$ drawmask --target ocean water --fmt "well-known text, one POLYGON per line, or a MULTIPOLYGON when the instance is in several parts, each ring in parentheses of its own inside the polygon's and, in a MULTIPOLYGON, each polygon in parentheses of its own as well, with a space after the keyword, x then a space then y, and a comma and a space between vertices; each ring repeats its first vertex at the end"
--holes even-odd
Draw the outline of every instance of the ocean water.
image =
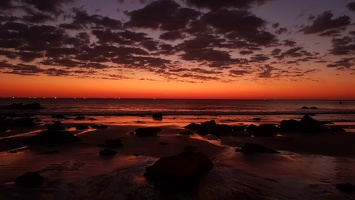
POLYGON ((38 115, 45 115, 49 116, 54 114, 99 116, 143 116, 150 115, 154 113, 160 113, 166 116, 173 118, 188 119, 196 117, 201 118, 209 118, 209 116, 217 117, 222 120, 241 122, 247 122, 256 117, 260 118, 266 122, 277 122, 286 119, 299 119, 305 114, 312 114, 317 119, 322 121, 341 122, 355 122, 355 101, 350 101, 310 100, 229 100, 187 99, 77 99, 58 99, 50 98, 42 99, 24 98, 22 99, 4 98, 0 100, 0 108, 13 103, 25 103, 23 104, 38 102, 46 109, 36 110, 16 110, 0 109, 0 114, 21 113, 26 113, 38 115), (317 107, 317 109, 302 109, 303 106, 309 107, 317 107))

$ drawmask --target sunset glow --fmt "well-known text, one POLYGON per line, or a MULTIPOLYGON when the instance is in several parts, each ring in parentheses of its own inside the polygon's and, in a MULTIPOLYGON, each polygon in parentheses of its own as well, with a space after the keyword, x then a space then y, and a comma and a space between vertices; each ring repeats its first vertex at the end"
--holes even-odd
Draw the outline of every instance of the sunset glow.
POLYGON ((355 99, 354 85, 355 63, 355 2, 351 0, 334 1, 330 0, 302 1, 280 0, 226 1, 167 0, 145 1, 140 0, 128 1, 109 0, 104 3, 92 0, 56 0, 47 5, 37 1, 18 1, 7 0, 0 2, 0 97, 119 98, 188 98, 231 99, 355 99))

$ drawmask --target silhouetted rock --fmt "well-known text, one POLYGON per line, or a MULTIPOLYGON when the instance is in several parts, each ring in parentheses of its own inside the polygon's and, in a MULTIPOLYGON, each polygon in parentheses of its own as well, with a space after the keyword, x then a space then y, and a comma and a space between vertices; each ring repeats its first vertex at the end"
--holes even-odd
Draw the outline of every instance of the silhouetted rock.
POLYGON ((192 135, 193 133, 189 131, 183 131, 178 133, 181 135, 192 135))
POLYGON ((106 140, 104 144, 103 145, 99 145, 99 146, 109 148, 114 148, 123 147, 123 145, 120 139, 116 138, 118 139, 110 139, 106 140))
POLYGON ((341 183, 336 185, 336 189, 340 190, 340 191, 348 193, 353 192, 355 192, 355 186, 349 183, 341 183))
POLYGON ((90 126, 95 129, 106 129, 109 127, 107 125, 99 124, 101 125, 94 124, 90 126))
POLYGON ((301 130, 304 132, 320 132, 324 131, 324 129, 319 121, 318 121, 314 119, 308 115, 304 115, 304 116, 300 121, 301 126, 301 130))
POLYGON ((274 136, 275 136, 278 129, 277 128, 274 124, 262 124, 258 126, 257 126, 254 131, 253 134, 256 137, 274 136))
POLYGON ((212 135, 221 136, 232 135, 233 131, 231 127, 229 125, 223 124, 215 124, 217 123, 213 120, 209 121, 203 122, 200 124, 198 124, 192 123, 184 127, 187 129, 197 131, 199 135, 214 134, 212 135))
POLYGON ((22 104, 24 103, 12 103, 12 104, 6 107, 6 109, 22 109, 20 110, 25 109, 44 109, 44 107, 43 107, 38 103, 22 104))
POLYGON ((81 115, 78 116, 73 119, 76 120, 84 120, 85 118, 85 116, 81 115))
POLYGON ((152 117, 154 120, 161 121, 163 118, 163 114, 157 113, 156 113, 152 115, 152 117))
POLYGON ((53 115, 52 118, 57 119, 64 119, 65 117, 65 116, 61 114, 56 114, 58 115, 53 115))
POLYGON ((269 148, 259 145, 252 143, 245 143, 242 148, 234 150, 237 152, 240 152, 248 154, 249 153, 265 153, 272 154, 279 153, 279 152, 273 149, 269 148))
POLYGON ((166 157, 162 157, 151 166, 146 168, 146 172, 144 174, 145 178, 154 183, 155 187, 160 190, 165 191, 173 192, 190 193, 195 192, 202 176, 213 168, 213 164, 211 160, 204 154, 200 152, 184 152, 174 156, 166 157))
POLYGON ((317 107, 313 106, 311 107, 309 108, 311 109, 319 109, 317 107))
POLYGON ((134 130, 134 131, 137 137, 138 136, 142 137, 153 136, 157 136, 157 133, 161 131, 161 129, 160 128, 152 127, 148 127, 144 128, 138 128, 134 130))
POLYGON ((31 127, 36 126, 36 123, 35 123, 33 118, 25 117, 26 118, 21 118, 15 119, 12 121, 12 125, 16 127, 31 127))
POLYGON ((61 131, 65 130, 64 125, 59 121, 55 121, 54 123, 50 125, 47 129, 49 131, 61 131))
POLYGON ((250 133, 254 133, 255 129, 256 131, 257 126, 253 124, 251 124, 246 127, 246 131, 250 133))
POLYGON ((99 155, 104 156, 113 156, 117 154, 117 152, 113 150, 108 149, 103 149, 105 150, 101 150, 99 153, 99 155))
POLYGON ((233 132, 244 132, 245 130, 245 126, 243 125, 239 125, 237 126, 233 126, 232 128, 233 132))
POLYGON ((191 130, 197 131, 201 129, 201 128, 200 124, 192 123, 190 123, 190 124, 184 127, 185 128, 191 130))
POLYGON ((255 117, 257 118, 253 118, 253 121, 261 121, 261 118, 255 117))
POLYGON ((280 131, 283 132, 300 132, 302 128, 301 129, 301 125, 300 121, 295 120, 291 119, 292 120, 282 120, 280 124, 280 131))
POLYGON ((89 129, 89 126, 81 124, 78 124, 75 126, 76 130, 85 130, 89 129))
POLYGON ((97 119, 95 118, 89 118, 89 120, 93 121, 97 119))
POLYGON ((45 131, 40 133, 39 133, 34 136, 31 137, 26 140, 30 145, 39 144, 46 144, 50 145, 55 144, 59 144, 72 143, 80 141, 80 139, 68 131, 45 131))
POLYGON ((340 126, 335 126, 337 125, 333 126, 329 126, 328 128, 328 131, 333 132, 347 132, 340 126))
POLYGON ((304 106, 300 109, 309 109, 309 107, 305 106, 304 106))
POLYGON ((15 183, 20 186, 28 189, 40 187, 43 184, 44 180, 42 176, 39 173, 35 172, 28 172, 20 176, 15 179, 15 183))

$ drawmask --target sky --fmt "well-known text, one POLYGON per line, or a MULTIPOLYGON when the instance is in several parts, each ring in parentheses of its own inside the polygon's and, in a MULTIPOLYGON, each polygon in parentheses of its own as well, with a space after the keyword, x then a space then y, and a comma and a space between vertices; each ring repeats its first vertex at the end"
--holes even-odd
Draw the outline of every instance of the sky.
POLYGON ((20 97, 137 98, 277 99, 355 99, 355 0, 349 0, 199 0, 13 0, 0 0, 0 97, 20 97))

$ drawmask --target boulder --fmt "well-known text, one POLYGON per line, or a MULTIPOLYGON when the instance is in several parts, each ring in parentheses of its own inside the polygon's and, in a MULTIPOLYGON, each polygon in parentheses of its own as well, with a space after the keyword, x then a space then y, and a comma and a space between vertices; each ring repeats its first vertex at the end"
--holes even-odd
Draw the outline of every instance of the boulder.
POLYGON ((16 127, 31 127, 36 126, 36 123, 35 123, 33 118, 26 117, 22 118, 15 119, 12 121, 12 125, 16 127))
POLYGON ((292 120, 282 120, 280 124, 280 131, 283 132, 300 132, 301 130, 301 123, 299 121, 291 119, 292 120))
POLYGON ((117 152, 113 150, 108 149, 103 149, 105 150, 101 150, 99 153, 99 155, 104 156, 113 156, 117 154, 117 152))
POLYGON ((95 129, 106 129, 109 127, 107 125, 99 124, 101 125, 94 124, 90 126, 95 129))
POLYGON ((275 136, 278 129, 277 128, 274 124, 262 124, 258 126, 257 126, 253 133, 254 137, 260 137, 271 136, 275 136))
POLYGON ((349 193, 351 192, 355 192, 355 186, 349 183, 341 183, 336 185, 336 189, 341 190, 339 191, 349 193))
POLYGON ((28 188, 28 189, 40 187, 43 184, 44 180, 42 176, 39 173, 35 172, 26 172, 26 173, 20 176, 15 179, 15 183, 20 186, 24 188, 28 188))
POLYGON ((160 128, 152 127, 148 127, 144 128, 138 128, 134 130, 134 131, 136 135, 136 136, 143 137, 153 136, 157 136, 157 133, 161 131, 161 129, 160 128))
POLYGON ((330 126, 328 127, 328 131, 333 132, 346 132, 341 126, 333 125, 335 126, 330 126))
POLYGON ((120 139, 116 138, 118 139, 110 139, 106 140, 104 144, 102 145, 100 145, 98 146, 110 148, 115 148, 122 147, 123 145, 120 139))
POLYGON ((245 126, 243 125, 236 125, 238 126, 233 126, 232 128, 233 132, 244 132, 245 130, 245 126))
POLYGON ((75 126, 76 130, 85 130, 89 129, 89 126, 81 124, 78 124, 75 126))
POLYGON ((246 131, 250 133, 254 133, 255 129, 256 131, 257 126, 253 124, 251 124, 246 127, 246 131))
POLYGON ((211 121, 201 122, 203 123, 199 124, 192 123, 184 127, 187 129, 191 130, 198 131, 198 134, 201 135, 212 134, 218 136, 232 135, 233 134, 233 130, 232 129, 229 125, 223 124, 215 124, 217 123, 213 120, 209 120, 211 121))
POLYGON ((208 172, 213 168, 213 164, 211 160, 204 154, 200 152, 193 152, 184 152, 180 154, 174 156, 166 157, 162 157, 151 166, 146 168, 146 172, 144 174, 145 178, 153 183, 157 189, 164 191, 184 193, 190 193, 195 192, 198 187, 201 177, 208 172))
POLYGON ((61 144, 72 143, 80 141, 80 139, 68 131, 48 131, 48 130, 39 133, 27 139, 27 140, 25 141, 31 145, 38 144, 45 144, 49 145, 56 144, 61 144))
POLYGON ((76 120, 84 120, 85 118, 85 116, 81 115, 78 116, 73 119, 76 120))
POLYGON ((153 120, 162 121, 163 117, 163 114, 157 113, 156 113, 152 115, 153 120))
POLYGON ((255 117, 257 118, 253 118, 253 121, 261 121, 261 118, 255 117))
POLYGON ((201 125, 199 124, 194 123, 190 123, 190 124, 184 127, 185 129, 197 131, 201 129, 201 125))
POLYGON ((272 154, 279 153, 279 152, 273 149, 262 146, 257 144, 251 143, 245 143, 242 148, 238 149, 236 149, 236 152, 241 152, 246 154, 251 153, 265 153, 272 154))
POLYGON ((300 120, 301 128, 302 132, 323 132, 324 130, 320 122, 314 119, 308 115, 304 115, 304 117, 300 120))
POLYGON ((64 125, 59 121, 55 121, 54 123, 50 125, 47 129, 49 131, 61 131, 65 130, 64 125))

